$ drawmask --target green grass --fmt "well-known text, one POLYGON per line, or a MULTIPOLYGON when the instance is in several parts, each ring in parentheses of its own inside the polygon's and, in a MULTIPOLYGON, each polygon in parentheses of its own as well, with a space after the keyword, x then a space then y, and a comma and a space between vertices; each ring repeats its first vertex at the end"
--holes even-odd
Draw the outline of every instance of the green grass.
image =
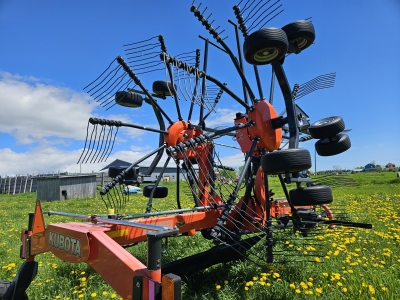
MULTIPOLYGON (((182 287, 183 299, 354 299, 400 299, 400 254, 399 250, 400 238, 400 182, 395 173, 367 173, 348 175, 359 183, 359 187, 333 187, 334 201, 332 205, 334 212, 345 210, 354 222, 370 222, 375 227, 371 230, 339 227, 331 230, 321 230, 314 239, 325 243, 321 262, 257 265, 247 260, 231 262, 225 265, 217 265, 184 278, 182 287)), ((87 264, 71 264, 63 262, 48 252, 35 257, 39 264, 39 273, 27 291, 30 299, 81 299, 105 299, 120 298, 87 264)), ((0 195, 0 279, 12 280, 23 261, 19 258, 20 230, 27 227, 27 213, 33 210, 36 198, 35 192, 17 195, 0 195)), ((185 256, 207 250, 212 246, 211 242, 204 240, 199 233, 192 237, 169 238, 168 252, 163 256, 163 262, 172 261, 185 256)), ((99 213, 107 213, 101 198, 48 202, 42 203, 43 210, 50 210, 84 214, 99 213)), ((294 252, 300 258, 315 260, 312 249, 301 243, 302 239, 289 234, 281 236, 282 242, 281 249, 294 249, 290 245, 300 243, 299 249, 294 252)), ((148 200, 139 195, 134 195, 123 213, 142 213, 146 206, 148 200)), ((174 185, 170 183, 169 196, 165 199, 159 199, 154 202, 154 207, 159 210, 177 208, 174 199, 175 192, 174 185)), ((128 249, 141 260, 146 260, 146 242, 128 249)), ((283 196, 277 178, 271 178, 270 186, 276 193, 276 197, 283 196)), ((64 217, 52 216, 45 218, 46 224, 72 220, 64 217)), ((184 206, 188 207, 192 204, 182 189, 180 198, 184 206)), ((263 252, 263 245, 256 245, 255 250, 263 252)))

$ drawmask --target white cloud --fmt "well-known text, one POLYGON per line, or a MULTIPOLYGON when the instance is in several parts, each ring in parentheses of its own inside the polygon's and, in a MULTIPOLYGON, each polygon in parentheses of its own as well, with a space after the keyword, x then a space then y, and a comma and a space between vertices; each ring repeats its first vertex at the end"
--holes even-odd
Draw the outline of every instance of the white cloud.
POLYGON ((216 113, 212 113, 209 118, 206 119, 206 126, 209 127, 214 127, 224 125, 229 126, 233 126, 234 124, 234 120, 236 117, 237 110, 233 110, 228 108, 218 108, 217 110, 216 108, 216 113))
MULTIPOLYGON (((39 80, 33 77, 24 77, 7 73, 0 73, 0 100, 1 105, 0 131, 14 136, 19 144, 29 144, 36 143, 52 145, 57 144, 67 144, 64 140, 69 138, 79 140, 85 140, 88 119, 96 116, 93 112, 98 104, 86 94, 78 92, 68 88, 42 84, 39 80)), ((147 132, 139 129, 120 127, 118 138, 123 138, 125 136, 131 138, 138 138, 147 132)), ((101 117, 104 118, 121 121, 125 123, 133 123, 127 114, 116 114, 101 117)), ((93 129, 91 124, 89 131, 93 129)))

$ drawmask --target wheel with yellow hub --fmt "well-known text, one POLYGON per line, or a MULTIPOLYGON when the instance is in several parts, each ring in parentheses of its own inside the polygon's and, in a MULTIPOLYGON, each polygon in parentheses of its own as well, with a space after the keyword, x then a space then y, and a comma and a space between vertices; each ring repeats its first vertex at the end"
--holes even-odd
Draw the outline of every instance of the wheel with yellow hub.
POLYGON ((281 59, 286 53, 288 49, 288 41, 287 37, 285 33, 282 29, 278 28, 270 27, 272 28, 264 28, 254 32, 248 36, 244 42, 243 47, 244 56, 247 62, 254 65, 262 65, 269 64, 273 62, 281 59))

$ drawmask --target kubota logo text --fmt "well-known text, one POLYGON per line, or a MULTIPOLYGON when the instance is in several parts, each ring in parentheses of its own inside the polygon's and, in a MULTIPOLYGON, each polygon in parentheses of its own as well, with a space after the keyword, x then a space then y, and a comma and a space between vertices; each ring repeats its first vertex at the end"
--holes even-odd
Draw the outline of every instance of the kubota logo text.
POLYGON ((54 247, 76 256, 81 257, 81 253, 80 240, 57 233, 53 232, 50 232, 48 244, 53 247, 54 247))

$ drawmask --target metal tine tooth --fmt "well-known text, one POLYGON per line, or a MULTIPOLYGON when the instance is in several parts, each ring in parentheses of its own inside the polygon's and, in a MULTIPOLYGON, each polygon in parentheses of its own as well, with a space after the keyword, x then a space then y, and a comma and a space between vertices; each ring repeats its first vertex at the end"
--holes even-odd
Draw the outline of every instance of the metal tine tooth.
POLYGON ((113 80, 116 75, 117 77, 118 72, 122 69, 122 66, 117 66, 113 71, 114 74, 109 78, 108 77, 109 76, 110 76, 112 72, 109 73, 106 78, 105 78, 97 85, 87 92, 87 93, 91 93, 90 96, 94 97, 96 100, 102 93, 102 89, 103 89, 109 84, 111 80, 113 80), (102 84, 104 85, 101 86, 96 90, 93 92, 91 91, 96 88, 101 84, 102 84), (103 81, 107 79, 107 78, 109 79, 103 84, 103 82, 103 81), (100 93, 100 95, 94 96, 98 93, 100 93))
POLYGON ((96 160, 99 155, 103 145, 104 139, 105 129, 105 125, 101 125, 101 129, 97 143, 97 146, 93 156, 91 160, 90 159, 90 163, 92 163, 94 159, 94 162, 96 162, 96 160), (99 146, 100 144, 100 148, 99 150, 99 146), (103 132, 103 137, 102 135, 103 132), (101 139, 101 143, 100 141, 101 139))
MULTIPOLYGON (((244 22, 245 22, 250 19, 254 17, 255 16, 250 14, 257 8, 257 6, 262 2, 264 1, 262 0, 260 0, 257 4, 253 6, 253 7, 248 14, 248 15, 245 19, 244 17, 244 22)), ((268 1, 264 3, 261 7, 267 4, 270 1, 268 1)), ((253 5, 255 1, 253 1, 250 6, 249 8, 253 5)), ((258 9, 255 14, 257 14, 257 11, 258 13, 260 9, 258 9)))
POLYGON ((152 59, 156 57, 159 57, 159 52, 150 52, 152 53, 143 54, 136 60, 132 59, 137 57, 127 57, 127 62, 131 64, 138 62, 141 62, 152 59), (149 56, 151 57, 146 57, 149 56), (150 56, 151 55, 153 56, 150 56))
POLYGON ((81 163, 85 163, 85 160, 89 152, 91 147, 93 134, 96 129, 96 125, 95 124, 92 130, 91 135, 92 136, 90 136, 88 148, 87 148, 84 156, 81 162, 81 163))
MULTIPOLYGON (((104 89, 101 92, 101 94, 95 97, 96 101, 99 102, 103 100, 106 97, 110 95, 111 94, 107 92, 111 89, 111 91, 115 90, 115 86, 118 86, 124 79, 128 74, 125 72, 123 72, 120 76, 116 78, 113 82, 109 84, 107 88, 104 85, 104 89)), ((100 103, 101 106, 104 102, 104 101, 100 103)))
MULTIPOLYGON (((259 27, 260 29, 265 27, 266 23, 267 24, 275 18, 285 10, 283 9, 282 9, 278 12, 265 22, 259 27)), ((282 4, 280 5, 271 12, 264 17, 266 17, 273 13, 277 10, 282 7, 282 4)), ((255 26, 256 28, 259 24, 258 22, 257 26, 255 26)))
POLYGON ((94 80, 82 89, 84 90, 94 83, 95 82, 104 75, 105 71, 106 73, 107 71, 116 60, 116 57, 103 72, 94 80))
MULTIPOLYGON (((100 104, 104 108, 106 108, 108 106, 107 110, 116 105, 118 103, 116 102, 115 101, 115 92, 113 92, 111 96, 100 104), (111 106, 109 105, 112 103, 113 103, 111 106), (105 103, 104 105, 102 104, 105 103)), ((133 80, 129 78, 129 80, 125 82, 115 89, 113 90, 116 91, 124 90, 128 89, 128 87, 133 81, 133 80)), ((131 88, 135 88, 137 86, 135 85, 131 88)))
POLYGON ((106 209, 108 209, 108 207, 107 203, 104 199, 104 196, 102 195, 100 195, 101 199, 105 205, 106 209))
POLYGON ((84 162, 85 163, 87 163, 89 160, 92 154, 95 147, 96 142, 97 138, 97 128, 98 124, 95 124, 94 127, 95 136, 93 140, 91 141, 93 141, 92 146, 90 150, 88 149, 89 150, 88 153, 89 154, 87 158, 84 162))
POLYGON ((107 153, 109 149, 111 142, 112 137, 112 133, 114 126, 109 126, 109 128, 106 139, 106 143, 105 148, 101 156, 100 157, 98 162, 102 162, 102 161, 104 157, 107 153))
POLYGON ((111 153, 112 152, 115 141, 118 131, 119 127, 116 127, 116 131, 114 135, 114 137, 112 141, 111 147, 109 151, 107 156, 105 157, 104 162, 107 160, 111 153))
POLYGON ((84 148, 78 161, 77 163, 78 165, 85 151, 87 142, 88 140, 88 131, 90 122, 88 120, 87 128, 87 132, 85 141, 84 148))
POLYGON ((143 48, 148 47, 148 48, 138 51, 134 51, 127 53, 126 54, 126 55, 130 54, 139 53, 152 49, 153 49, 159 46, 159 45, 158 41, 157 43, 153 43, 140 46, 136 46, 133 48, 127 48, 123 50, 126 52, 131 50, 135 50, 143 48))
POLYGON ((115 211, 116 213, 117 211, 116 205, 114 199, 116 200, 115 191, 113 186, 110 190, 112 192, 108 194, 110 194, 110 198, 112 202, 112 206, 111 206, 115 211))
POLYGON ((140 41, 127 44, 124 44, 123 47, 128 47, 126 46, 134 45, 146 42, 156 38, 158 38, 158 36, 154 36, 154 37, 149 38, 145 40, 140 41))

